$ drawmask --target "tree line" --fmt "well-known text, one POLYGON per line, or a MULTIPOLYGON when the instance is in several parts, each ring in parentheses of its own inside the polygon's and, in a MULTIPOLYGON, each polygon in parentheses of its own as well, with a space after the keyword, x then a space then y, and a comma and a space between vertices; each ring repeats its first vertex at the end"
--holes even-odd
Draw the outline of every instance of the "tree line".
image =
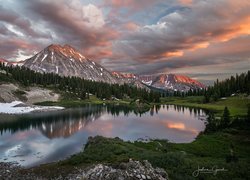
POLYGON ((214 84, 214 85, 207 88, 204 92, 204 102, 207 103, 211 101, 216 101, 220 98, 224 97, 233 96, 236 94, 243 93, 250 94, 250 71, 246 72, 248 73, 241 73, 240 75, 236 74, 236 76, 232 76, 222 81, 217 80, 214 84))
POLYGON ((141 99, 148 102, 160 102, 161 93, 150 91, 148 91, 145 89, 134 87, 136 86, 131 86, 127 84, 110 84, 102 82, 96 82, 88 80, 78 77, 64 77, 54 73, 39 73, 22 66, 21 67, 17 66, 8 66, 3 63, 0 63, 0 68, 6 71, 6 76, 11 76, 11 78, 15 80, 21 84, 25 86, 40 85, 44 87, 48 87, 65 92, 67 94, 72 98, 84 99, 88 99, 90 94, 96 95, 97 98, 104 99, 110 99, 114 98, 121 99, 127 98, 134 99, 141 99))
POLYGON ((168 92, 163 95, 168 96, 184 97, 189 96, 204 96, 204 101, 202 102, 207 103, 211 101, 216 101, 220 98, 225 97, 232 96, 235 94, 243 93, 250 94, 250 71, 247 71, 249 72, 238 74, 235 75, 237 76, 232 76, 222 81, 217 80, 215 81, 213 86, 210 86, 206 88, 202 89, 196 88, 198 89, 190 89, 189 91, 185 92, 175 91, 177 92, 168 92))

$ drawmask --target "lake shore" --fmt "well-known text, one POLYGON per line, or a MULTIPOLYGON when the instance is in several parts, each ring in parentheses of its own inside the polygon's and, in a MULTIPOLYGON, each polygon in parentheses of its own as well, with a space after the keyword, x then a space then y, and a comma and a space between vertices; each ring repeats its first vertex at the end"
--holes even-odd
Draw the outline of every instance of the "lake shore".
POLYGON ((188 143, 180 143, 182 144, 171 143, 166 140, 152 140, 146 143, 139 141, 134 142, 124 141, 118 138, 105 138, 100 136, 90 137, 83 151, 61 161, 53 163, 45 164, 36 167, 25 169, 22 168, 15 172, 22 173, 24 177, 41 177, 45 179, 66 179, 78 173, 85 171, 98 164, 116 167, 121 163, 128 162, 130 158, 140 161, 147 160, 151 163, 153 167, 159 167, 164 169, 167 173, 170 179, 193 179, 193 172, 197 170, 197 166, 204 167, 209 169, 214 167, 227 169, 227 172, 218 172, 215 176, 211 174, 200 174, 198 177, 208 179, 239 178, 243 179, 250 176, 249 169, 250 159, 249 157, 250 145, 249 141, 250 137, 249 127, 245 126, 247 128, 227 128, 220 132, 216 132, 208 134, 200 134, 195 141, 188 143), (232 146, 233 146, 234 156, 230 153, 232 146))
MULTIPOLYGON (((85 170, 95 165, 99 164, 115 166, 123 162, 128 162, 130 158, 141 161, 147 160, 155 167, 159 167, 164 169, 171 179, 193 179, 193 173, 198 167, 210 169, 216 168, 228 170, 224 172, 219 172, 215 175, 211 174, 200 174, 198 177, 208 179, 231 179, 236 178, 245 179, 250 176, 249 171, 250 160, 249 156, 250 148, 250 135, 249 122, 242 122, 240 121, 235 123, 230 127, 222 129, 218 131, 207 133, 200 133, 196 140, 190 143, 171 143, 166 140, 153 140, 146 142, 135 141, 135 142, 124 141, 118 138, 106 138, 98 136, 93 138, 89 138, 88 142, 83 151, 72 156, 64 160, 58 162, 46 164, 31 168, 17 170, 25 175, 23 177, 41 177, 45 179, 61 178, 65 179, 76 172, 76 169, 80 169, 85 170)), ((168 104, 182 105, 190 107, 199 107, 215 111, 217 116, 220 116, 225 106, 228 106, 233 117, 246 115, 247 111, 246 104, 250 101, 237 97, 231 97, 224 100, 220 100, 212 104, 200 104, 192 98, 187 99, 177 98, 170 100, 168 98, 168 104)), ((166 103, 166 101, 161 103, 166 103)))
POLYGON ((199 96, 179 97, 170 97, 162 98, 161 100, 161 104, 178 105, 197 108, 206 109, 215 113, 216 116, 221 116, 226 105, 229 109, 231 116, 246 116, 247 114, 247 107, 250 103, 250 98, 241 94, 239 95, 234 97, 230 97, 222 98, 217 101, 212 102, 208 103, 204 103, 202 102, 204 97, 203 96, 199 96))

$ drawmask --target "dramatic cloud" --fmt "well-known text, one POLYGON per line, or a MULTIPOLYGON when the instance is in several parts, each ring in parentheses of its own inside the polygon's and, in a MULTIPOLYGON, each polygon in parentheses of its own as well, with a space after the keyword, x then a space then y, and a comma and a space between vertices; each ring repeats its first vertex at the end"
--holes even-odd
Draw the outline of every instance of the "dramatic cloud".
POLYGON ((94 46, 102 47, 100 46, 109 46, 112 40, 116 38, 118 34, 114 31, 105 25, 104 18, 101 11, 95 6, 91 4, 87 5, 81 5, 80 1, 71 1, 61 0, 56 2, 46 1, 36 1, 28 6, 35 15, 39 18, 43 19, 45 25, 50 27, 54 31, 55 35, 54 38, 61 43, 65 42, 69 42, 73 45, 80 47, 87 51, 94 46))
MULTIPOLYGON (((115 39, 118 35, 118 33, 105 25, 104 17, 101 10, 93 4, 83 5, 80 0, 69 1, 63 0, 53 2, 46 0, 32 1, 25 2, 21 5, 25 12, 23 14, 30 18, 27 20, 25 16, 22 16, 11 10, 9 11, 1 7, 0 16, 0 21, 10 24, 9 29, 12 28, 13 33, 19 36, 19 41, 26 39, 27 42, 22 42, 28 44, 32 41, 27 38, 36 38, 36 41, 32 40, 34 45, 40 47, 41 49, 52 43, 68 43, 76 47, 88 56, 92 57, 99 58, 105 54, 111 54, 102 52, 107 52, 107 47, 111 47, 112 43, 111 41, 115 39), (38 28, 42 29, 44 33, 39 33, 38 28), (37 38, 46 38, 38 42, 37 38), (30 21, 34 23, 33 27, 30 21), (37 24, 38 27, 33 29, 37 24), (16 26, 18 29, 12 27, 16 26), (43 34, 47 33, 47 35, 43 34)), ((16 57, 19 49, 24 48, 17 45, 15 49, 10 49, 11 53, 15 53, 14 57, 16 57)), ((6 33, 6 26, 4 26, 0 29, 2 33, 6 33)), ((5 48, 1 47, 0 52, 4 55, 5 48)), ((2 40, 3 44, 6 40, 2 40)))
POLYGON ((152 6, 153 5, 157 3, 163 1, 161 0, 153 0, 155 1, 149 0, 105 0, 105 5, 107 5, 115 9, 118 8, 127 8, 134 10, 140 10, 146 7, 152 6))
POLYGON ((142 74, 171 72, 186 74, 199 79, 216 79, 216 76, 224 77, 226 75, 249 70, 250 56, 249 50, 250 44, 250 0, 140 0, 59 0, 55 1, 47 0, 40 0, 18 1, 6 0, 1 3, 0 8, 0 57, 12 60, 23 60, 53 43, 70 44, 78 49, 86 56, 100 63, 108 69, 142 74), (215 71, 222 72, 219 74, 215 71))
POLYGON ((250 2, 246 0, 241 1, 215 0, 210 1, 198 1, 189 8, 171 13, 161 18, 156 24, 143 26, 135 32, 127 35, 125 38, 116 43, 116 48, 126 56, 130 56, 135 59, 144 61, 147 60, 158 60, 176 56, 183 56, 184 50, 191 50, 193 51, 200 48, 206 48, 211 44, 209 43, 227 41, 241 35, 250 35, 250 2))

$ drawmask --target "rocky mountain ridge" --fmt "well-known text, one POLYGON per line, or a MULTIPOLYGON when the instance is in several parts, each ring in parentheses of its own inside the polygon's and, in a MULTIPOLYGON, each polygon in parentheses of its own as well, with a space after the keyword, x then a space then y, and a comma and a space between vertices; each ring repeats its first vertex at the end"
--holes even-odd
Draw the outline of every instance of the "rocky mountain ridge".
POLYGON ((52 44, 29 59, 25 60, 24 66, 38 72, 45 73, 53 73, 58 74, 62 76, 75 76, 94 81, 100 81, 109 83, 113 84, 114 83, 118 83, 118 80, 107 70, 99 64, 89 59, 84 56, 78 51, 72 47, 68 45, 60 46, 62 45, 56 45, 52 44))
POLYGON ((84 55, 74 48, 67 44, 63 46, 55 44, 52 44, 41 51, 32 57, 24 61, 13 63, 15 62, 9 62, 4 59, 0 59, 0 62, 4 63, 8 65, 22 65, 32 70, 43 73, 54 73, 63 76, 74 76, 83 78, 89 80, 93 81, 104 82, 112 84, 122 84, 126 83, 140 88, 156 88, 161 90, 172 91, 181 91, 186 92, 190 90, 197 89, 202 89, 206 86, 195 80, 183 75, 169 74, 143 75, 138 75, 130 73, 112 72, 109 71, 99 64, 85 57, 84 55))
POLYGON ((206 87, 206 86, 201 83, 200 82, 188 77, 188 76, 172 74, 166 74, 146 75, 138 75, 130 73, 126 73, 112 72, 112 74, 118 78, 121 78, 126 79, 131 81, 131 80, 135 79, 142 83, 143 84, 149 87, 152 87, 164 90, 179 91, 183 91, 185 92, 190 90, 191 89, 202 89, 206 87))

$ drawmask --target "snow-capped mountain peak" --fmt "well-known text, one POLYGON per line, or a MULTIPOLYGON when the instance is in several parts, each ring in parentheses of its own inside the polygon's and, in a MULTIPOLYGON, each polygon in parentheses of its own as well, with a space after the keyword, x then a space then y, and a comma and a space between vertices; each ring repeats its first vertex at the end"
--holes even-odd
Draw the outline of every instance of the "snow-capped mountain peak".
POLYGON ((58 74, 62 76, 75 76, 94 81, 100 81, 110 83, 116 83, 118 82, 117 78, 113 76, 110 72, 103 67, 97 63, 87 58, 74 48, 69 45, 60 46, 62 45, 52 44, 29 59, 25 60, 24 66, 29 68, 37 72, 54 73, 58 74))

